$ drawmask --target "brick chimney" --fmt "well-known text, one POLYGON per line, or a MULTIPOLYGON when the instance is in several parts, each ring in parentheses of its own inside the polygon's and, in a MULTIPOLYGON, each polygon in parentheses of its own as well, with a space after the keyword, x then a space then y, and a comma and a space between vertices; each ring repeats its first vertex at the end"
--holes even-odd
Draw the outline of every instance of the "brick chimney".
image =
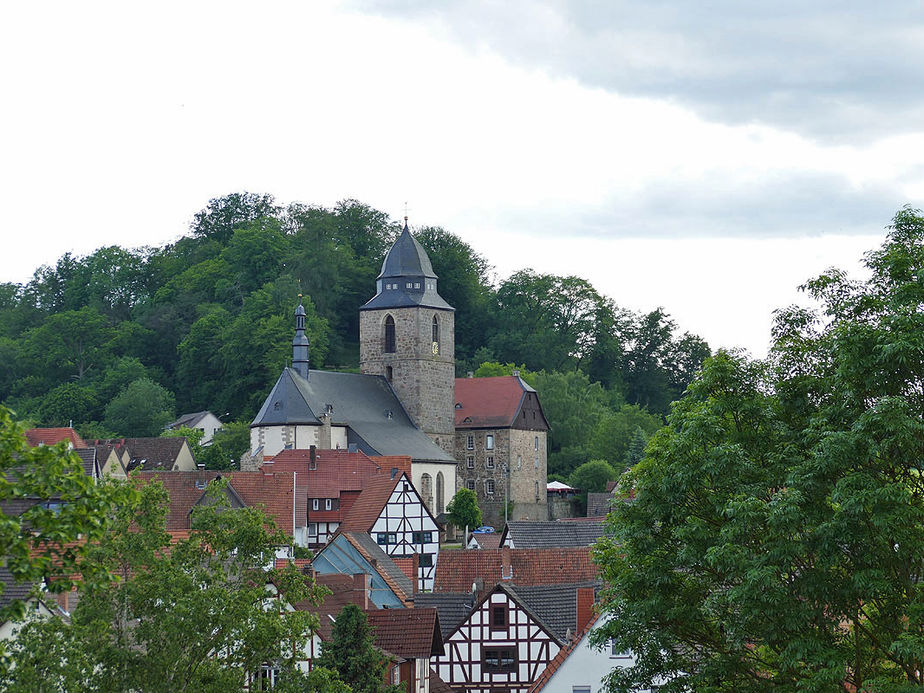
POLYGON ((576 593, 576 608, 577 619, 575 632, 580 634, 590 621, 593 615, 594 595, 594 587, 578 587, 576 593))
POLYGON ((513 575, 513 570, 511 562, 510 550, 510 546, 503 546, 501 556, 502 561, 501 568, 501 580, 507 581, 512 579, 513 575))
POLYGON ((366 610, 370 608, 371 575, 364 573, 358 573, 353 575, 354 592, 360 592, 360 598, 357 604, 361 609, 366 610))

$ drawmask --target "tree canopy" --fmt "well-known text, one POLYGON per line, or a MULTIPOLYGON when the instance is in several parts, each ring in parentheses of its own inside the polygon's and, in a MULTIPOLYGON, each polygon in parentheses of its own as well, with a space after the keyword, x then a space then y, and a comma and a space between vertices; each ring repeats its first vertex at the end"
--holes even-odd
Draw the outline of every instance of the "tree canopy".
POLYGON ((447 507, 448 520, 455 526, 462 529, 468 528, 473 529, 481 526, 482 514, 477 502, 477 497, 474 491, 463 487, 458 490, 447 507))
POLYGON ((616 503, 608 521, 609 532, 595 552, 608 585, 605 609, 614 616, 596 637, 637 655, 636 666, 610 673, 610 690, 629 691, 671 677, 662 690, 731 691, 912 691, 924 685, 924 595, 920 588, 924 571, 924 445, 924 217, 907 208, 895 216, 884 245, 864 258, 869 279, 852 280, 839 270, 828 271, 802 287, 822 306, 818 310, 790 307, 776 313, 772 353, 766 361, 751 361, 740 354, 721 352, 709 361, 670 414, 667 426, 652 437, 645 457, 623 480, 627 503, 616 503))

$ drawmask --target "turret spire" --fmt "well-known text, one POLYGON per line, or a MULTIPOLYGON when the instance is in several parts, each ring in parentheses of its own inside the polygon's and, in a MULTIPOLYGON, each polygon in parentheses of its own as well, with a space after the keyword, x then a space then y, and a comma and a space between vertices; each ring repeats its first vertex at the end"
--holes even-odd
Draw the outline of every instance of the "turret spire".
POLYGON ((299 293, 299 304, 295 312, 296 324, 296 331, 292 343, 293 349, 292 368, 304 378, 308 380, 309 374, 309 340, 305 332, 305 328, 306 312, 302 304, 302 295, 299 293))

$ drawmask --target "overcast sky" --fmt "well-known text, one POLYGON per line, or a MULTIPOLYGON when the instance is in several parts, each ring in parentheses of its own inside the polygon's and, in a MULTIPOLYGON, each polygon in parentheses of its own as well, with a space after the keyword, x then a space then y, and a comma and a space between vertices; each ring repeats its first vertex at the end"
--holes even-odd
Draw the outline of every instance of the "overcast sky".
POLYGON ((242 190, 273 193, 279 201, 329 205, 352 196, 400 219, 407 201, 412 225, 439 225, 459 235, 490 260, 500 279, 523 267, 585 277, 619 304, 640 311, 663 305, 684 329, 703 335, 713 346, 744 347, 760 357, 767 350, 772 310, 799 300, 796 286, 832 264, 856 273, 862 253, 878 245, 895 210, 924 198, 924 13, 919 2, 714 2, 582 0, 266 2, 6 2, 0 10, 0 194, 5 211, 0 281, 27 281, 36 267, 68 251, 84 254, 104 245, 159 245, 178 238, 210 198, 242 190))

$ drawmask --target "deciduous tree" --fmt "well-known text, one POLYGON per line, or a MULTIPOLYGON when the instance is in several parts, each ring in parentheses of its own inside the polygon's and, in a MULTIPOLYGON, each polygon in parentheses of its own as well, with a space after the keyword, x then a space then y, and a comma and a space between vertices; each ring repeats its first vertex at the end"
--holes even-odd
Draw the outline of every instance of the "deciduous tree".
POLYGON ((737 354, 718 353, 675 406, 666 427, 653 437, 645 457, 626 478, 626 490, 634 488, 634 501, 616 504, 609 519, 609 534, 595 553, 609 586, 604 607, 614 616, 597 636, 637 655, 636 666, 611 673, 610 690, 637 690, 666 675, 674 680, 661 690, 732 691, 913 691, 924 685, 924 487, 924 217, 907 208, 896 215, 884 245, 864 258, 870 278, 856 282, 834 269, 804 285, 821 306, 821 313, 793 307, 777 313, 771 357, 765 362, 752 362, 737 354))

